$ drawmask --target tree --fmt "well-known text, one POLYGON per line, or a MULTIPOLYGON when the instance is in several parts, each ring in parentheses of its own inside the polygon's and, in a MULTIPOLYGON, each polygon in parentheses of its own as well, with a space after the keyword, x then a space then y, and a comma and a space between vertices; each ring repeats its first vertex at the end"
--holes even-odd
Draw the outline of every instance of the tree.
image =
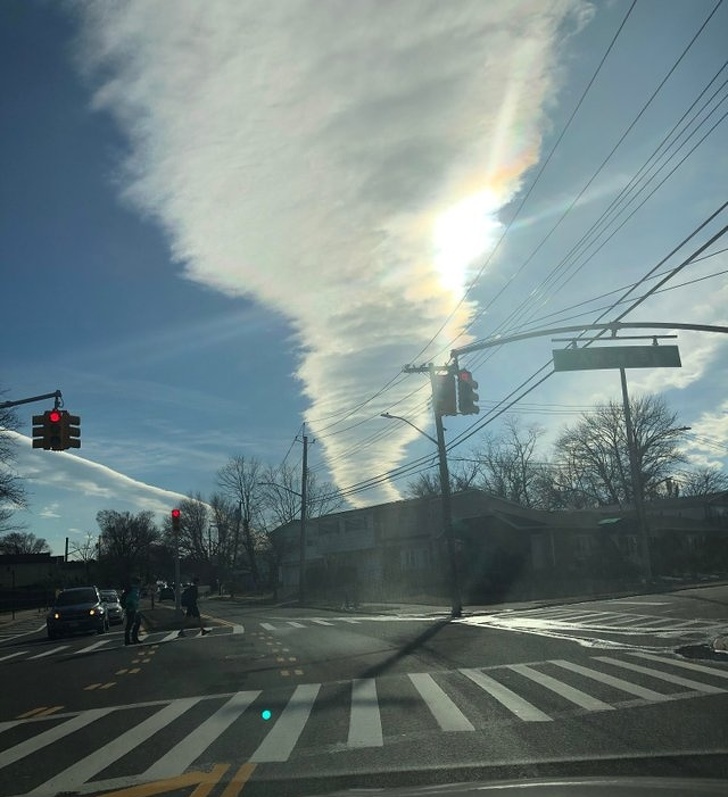
MULTIPOLYGON (((480 463, 475 460, 462 459, 449 469, 449 484, 451 493, 464 491, 475 487, 480 475, 480 463)), ((435 471, 429 471, 421 474, 414 480, 408 483, 405 492, 407 498, 423 498, 441 495, 441 485, 439 473, 435 471)))
POLYGON ((92 532, 87 532, 82 541, 69 543, 69 558, 73 557, 73 560, 83 562, 88 564, 96 558, 97 552, 97 540, 92 532))
MULTIPOLYGON (((299 470, 285 463, 277 467, 269 467, 264 470, 261 481, 263 500, 262 504, 266 522, 265 527, 282 525, 300 517, 301 509, 301 475, 299 470)), ((306 486, 306 518, 318 517, 335 511, 343 506, 344 501, 334 486, 328 482, 319 483, 316 474, 309 469, 307 473, 306 486)))
POLYGON ((704 466, 680 473, 680 478, 671 480, 671 492, 685 496, 705 496, 728 491, 728 475, 720 468, 707 466, 704 466))
POLYGON ((179 505, 180 513, 180 525, 179 540, 175 539, 170 516, 165 516, 162 538, 166 545, 174 550, 178 544, 181 557, 199 563, 208 563, 210 559, 210 509, 199 493, 183 500, 179 505))
POLYGON ((483 488, 492 494, 527 507, 543 506, 548 500, 548 472, 535 461, 537 444, 544 431, 540 426, 533 425, 523 429, 517 419, 511 417, 505 420, 505 430, 498 436, 486 436, 484 444, 474 455, 480 462, 483 488))
POLYGON ((11 408, 0 408, 0 531, 11 531, 19 528, 11 523, 12 516, 17 510, 26 507, 26 494, 19 477, 15 471, 16 453, 16 440, 10 433, 18 428, 19 422, 15 411, 11 408))
POLYGON ((111 510, 103 510, 97 513, 97 521, 101 534, 99 560, 104 566, 107 577, 120 578, 125 584, 134 576, 147 576, 151 548, 159 539, 159 532, 153 520, 154 516, 151 511, 143 511, 135 515, 129 512, 119 512, 111 510))
POLYGON ((33 533, 27 532, 14 531, 4 534, 0 539, 0 553, 7 555, 36 554, 50 552, 50 547, 44 538, 37 537, 33 533))
MULTIPOLYGON (((555 450, 560 466, 554 471, 558 479, 557 487, 566 506, 576 507, 633 504, 634 497, 623 406, 619 403, 611 401, 605 405, 583 415, 576 425, 566 428, 556 441, 555 450)), ((677 465, 685 460, 678 447, 683 431, 679 427, 676 413, 670 411, 662 398, 650 394, 630 401, 634 435, 634 445, 640 488, 644 499, 656 498, 660 493, 660 487, 677 465)))
POLYGON ((237 513, 233 533, 231 565, 234 571, 238 563, 239 549, 241 542, 247 555, 253 580, 256 586, 259 582, 259 571, 257 559, 256 521, 260 519, 263 499, 263 488, 260 483, 263 477, 263 467, 261 462, 255 458, 247 459, 243 456, 235 456, 217 472, 217 482, 226 497, 237 505, 237 513))

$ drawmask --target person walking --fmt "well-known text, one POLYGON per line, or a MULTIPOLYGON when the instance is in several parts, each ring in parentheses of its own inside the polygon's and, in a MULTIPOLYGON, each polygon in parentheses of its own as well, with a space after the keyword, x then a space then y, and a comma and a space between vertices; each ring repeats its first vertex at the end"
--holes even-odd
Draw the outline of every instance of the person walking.
POLYGON ((185 637, 188 617, 197 620, 202 635, 207 635, 210 631, 204 628, 200 612, 197 604, 199 596, 198 587, 199 577, 194 577, 192 584, 185 589, 181 597, 181 604, 186 610, 186 614, 183 623, 183 627, 178 633, 178 637, 185 637))
POLYGON ((122 595, 121 602, 126 614, 125 633, 125 645, 136 644, 141 643, 138 636, 141 624, 142 616, 139 610, 140 596, 140 579, 134 579, 131 586, 122 595))

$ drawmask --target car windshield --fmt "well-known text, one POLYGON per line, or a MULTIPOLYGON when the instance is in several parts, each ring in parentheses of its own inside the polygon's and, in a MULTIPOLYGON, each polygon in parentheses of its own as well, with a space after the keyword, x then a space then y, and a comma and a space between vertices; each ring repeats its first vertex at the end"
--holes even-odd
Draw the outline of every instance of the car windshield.
POLYGON ((95 591, 90 589, 79 589, 61 592, 56 600, 56 606, 66 606, 80 604, 96 603, 98 599, 95 591))
POLYGON ((525 777, 666 776, 728 778, 728 0, 0 0, 0 672, 0 795, 205 793, 213 797, 285 797, 525 777))

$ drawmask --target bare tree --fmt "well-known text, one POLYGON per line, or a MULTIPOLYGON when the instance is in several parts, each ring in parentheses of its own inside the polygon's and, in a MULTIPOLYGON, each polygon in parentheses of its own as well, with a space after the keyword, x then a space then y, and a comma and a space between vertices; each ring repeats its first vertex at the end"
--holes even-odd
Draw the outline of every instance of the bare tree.
MULTIPOLYGON (((301 516, 301 474, 299 470, 285 463, 277 467, 268 467, 264 470, 261 481, 264 508, 266 519, 266 526, 279 526, 301 516)), ((306 484, 306 518, 318 517, 335 511, 343 507, 344 501, 334 486, 328 482, 319 482, 315 473, 308 469, 306 484)))
POLYGON ((107 576, 120 578, 127 582, 134 575, 143 575, 142 571, 147 570, 151 547, 159 538, 159 532, 153 520, 153 512, 143 511, 135 515, 129 512, 119 512, 111 510, 103 510, 97 513, 97 520, 101 533, 101 542, 99 556, 105 567, 107 576))
POLYGON ((482 482, 483 488, 492 494, 527 507, 542 506, 547 499, 548 473, 536 460, 536 450, 538 442, 544 431, 541 427, 534 425, 523 428, 516 417, 508 417, 505 422, 503 432, 496 436, 486 435, 484 443, 477 451, 475 455, 481 462, 482 482))
POLYGON ((26 506, 26 494, 20 479, 15 470, 16 454, 16 439, 8 432, 17 430, 19 423, 16 413, 12 408, 0 408, 0 532, 16 530, 21 527, 12 524, 13 513, 26 506))
POLYGON ((181 501, 179 505, 180 513, 180 525, 179 540, 176 540, 172 529, 171 518, 165 515, 164 525, 162 535, 166 544, 174 550, 179 543, 180 556, 195 562, 208 562, 210 558, 209 543, 210 520, 211 516, 209 507, 198 492, 197 494, 181 501))
POLYGON ((233 531, 232 556, 231 568, 236 568, 241 542, 247 555, 254 583, 259 584, 259 571, 257 559, 258 541, 256 531, 256 522, 262 517, 262 506, 264 499, 264 488, 260 483, 263 479, 263 467, 261 462, 255 458, 247 459, 243 456, 235 456, 217 472, 217 482, 225 497, 237 504, 237 514, 235 527, 233 531))
MULTIPOLYGON (((461 459, 453 462, 449 469, 449 484, 451 493, 464 491, 476 487, 481 477, 480 462, 476 459, 461 459)), ((409 498, 423 498, 441 495, 441 485, 439 473, 435 471, 425 471, 414 480, 408 483, 405 489, 405 496, 409 498)))
POLYGON ((34 534, 29 532, 14 531, 4 534, 0 539, 0 553, 7 555, 34 554, 46 553, 50 551, 50 547, 45 539, 38 537, 34 534))
POLYGON ((723 470, 716 467, 705 466, 682 472, 678 478, 670 480, 671 487, 668 494, 688 496, 705 496, 728 491, 728 474, 723 470))
MULTIPOLYGON (((555 446, 556 458, 560 464, 558 471, 559 489, 567 505, 574 506, 624 505, 633 503, 634 497, 629 458, 629 451, 622 403, 611 402, 583 415, 575 426, 566 428, 557 440, 555 446)), ((648 395, 630 401, 635 440, 635 453, 641 490, 644 498, 648 499, 660 495, 660 487, 674 470, 676 464, 685 461, 678 447, 683 432, 679 427, 676 413, 670 411, 661 397, 648 395)))
POLYGON ((83 562, 87 565, 95 559, 97 554, 97 537, 91 532, 87 532, 85 536, 81 541, 69 543, 69 558, 73 557, 73 560, 83 562))

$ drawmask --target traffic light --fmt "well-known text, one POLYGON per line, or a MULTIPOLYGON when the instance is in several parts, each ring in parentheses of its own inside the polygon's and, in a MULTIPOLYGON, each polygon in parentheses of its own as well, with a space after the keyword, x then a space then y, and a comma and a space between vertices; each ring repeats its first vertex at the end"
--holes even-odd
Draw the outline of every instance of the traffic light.
POLYGON ((180 529, 181 516, 181 512, 179 508, 175 508, 171 510, 172 525, 172 529, 175 534, 179 533, 180 529))
POLYGON ((467 370, 460 370, 458 373, 458 409, 460 413, 466 415, 479 413, 480 409, 477 403, 480 395, 476 392, 478 387, 478 382, 474 380, 471 372, 467 370))
POLYGON ((441 416, 446 415, 457 415, 456 387, 453 374, 448 374, 444 375, 435 375, 433 379, 433 405, 436 413, 441 416))
POLYGON ((64 411, 62 421, 62 432, 64 449, 73 448, 77 449, 81 447, 80 436, 80 416, 72 415, 64 411))
POLYGON ((33 416, 33 447, 48 450, 63 450, 63 411, 56 409, 46 411, 43 415, 37 416, 33 416))

